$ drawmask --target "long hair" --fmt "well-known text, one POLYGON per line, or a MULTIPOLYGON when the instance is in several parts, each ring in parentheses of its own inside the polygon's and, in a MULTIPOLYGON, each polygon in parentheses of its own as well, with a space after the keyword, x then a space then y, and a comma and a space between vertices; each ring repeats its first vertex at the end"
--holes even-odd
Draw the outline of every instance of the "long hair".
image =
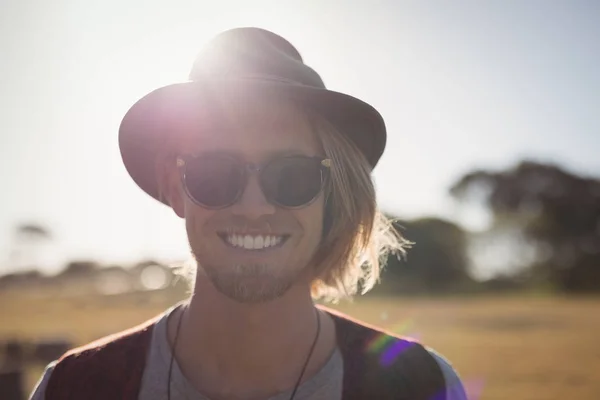
MULTIPOLYGON (((343 299, 351 299, 354 295, 367 293, 379 280, 384 262, 392 252, 402 257, 410 245, 393 226, 392 222, 378 209, 371 167, 367 160, 355 144, 318 113, 304 107, 305 113, 315 131, 327 158, 331 159, 330 177, 324 190, 326 195, 322 240, 310 264, 313 268, 314 278, 310 289, 313 299, 335 303, 343 299)), ((165 152, 157 156, 156 167, 160 199, 167 200, 163 197, 169 181, 168 165, 174 166, 175 154, 165 152)), ((192 292, 198 265, 191 259, 177 266, 176 273, 187 281, 192 292)))
POLYGON ((318 113, 306 110, 307 115, 317 133, 326 156, 332 160, 330 176, 326 190, 326 202, 322 241, 312 262, 315 269, 315 277, 311 289, 313 298, 334 302, 360 294, 366 294, 379 280, 384 263, 391 252, 402 256, 410 245, 392 225, 391 221, 380 211, 377 205, 375 188, 370 164, 355 144, 318 113))

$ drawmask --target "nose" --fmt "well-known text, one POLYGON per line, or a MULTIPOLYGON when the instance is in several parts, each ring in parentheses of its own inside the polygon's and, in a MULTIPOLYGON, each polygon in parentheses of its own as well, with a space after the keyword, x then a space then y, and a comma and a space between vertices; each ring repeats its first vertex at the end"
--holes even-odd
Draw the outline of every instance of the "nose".
POLYGON ((250 219, 258 219, 263 216, 273 214, 275 213, 275 206, 268 202, 260 186, 258 179, 257 174, 250 174, 246 187, 240 198, 232 207, 232 213, 250 219))

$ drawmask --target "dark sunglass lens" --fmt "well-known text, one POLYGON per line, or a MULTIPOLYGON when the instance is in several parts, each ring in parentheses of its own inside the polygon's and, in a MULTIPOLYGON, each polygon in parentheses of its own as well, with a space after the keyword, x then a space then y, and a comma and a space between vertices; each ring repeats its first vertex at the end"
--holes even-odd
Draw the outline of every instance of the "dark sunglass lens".
POLYGON ((286 207, 298 207, 306 204, 312 201, 319 193, 321 189, 321 165, 319 160, 305 157, 292 157, 281 159, 274 161, 267 166, 263 172, 261 179, 265 193, 273 202, 286 207))
POLYGON ((199 203, 209 207, 222 207, 233 203, 237 197, 242 185, 243 177, 243 169, 233 160, 227 157, 217 156, 206 156, 192 159, 186 162, 185 179, 185 185, 191 197, 199 203))

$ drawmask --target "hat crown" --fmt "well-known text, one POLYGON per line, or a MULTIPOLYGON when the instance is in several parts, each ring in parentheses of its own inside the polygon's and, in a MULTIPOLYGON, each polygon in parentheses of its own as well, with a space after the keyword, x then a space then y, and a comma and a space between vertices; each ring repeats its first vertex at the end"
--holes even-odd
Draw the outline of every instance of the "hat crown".
POLYGON ((299 52, 292 44, 282 37, 270 31, 258 28, 249 27, 232 29, 221 33, 213 38, 198 55, 192 67, 189 77, 190 81, 199 81, 204 80, 208 77, 215 78, 243 78, 256 77, 267 79, 280 80, 298 84, 320 88, 326 88, 320 76, 310 67, 305 64, 299 52))

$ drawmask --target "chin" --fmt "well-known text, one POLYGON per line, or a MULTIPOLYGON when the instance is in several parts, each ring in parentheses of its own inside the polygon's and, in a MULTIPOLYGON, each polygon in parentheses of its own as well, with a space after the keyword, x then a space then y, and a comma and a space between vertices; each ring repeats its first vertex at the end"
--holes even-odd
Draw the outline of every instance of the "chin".
POLYGON ((263 303, 272 301, 285 295, 288 291, 297 281, 298 274, 291 271, 282 274, 280 270, 271 265, 250 263, 251 264, 238 264, 232 266, 209 264, 202 268, 207 278, 219 293, 231 299, 241 303, 263 303))

